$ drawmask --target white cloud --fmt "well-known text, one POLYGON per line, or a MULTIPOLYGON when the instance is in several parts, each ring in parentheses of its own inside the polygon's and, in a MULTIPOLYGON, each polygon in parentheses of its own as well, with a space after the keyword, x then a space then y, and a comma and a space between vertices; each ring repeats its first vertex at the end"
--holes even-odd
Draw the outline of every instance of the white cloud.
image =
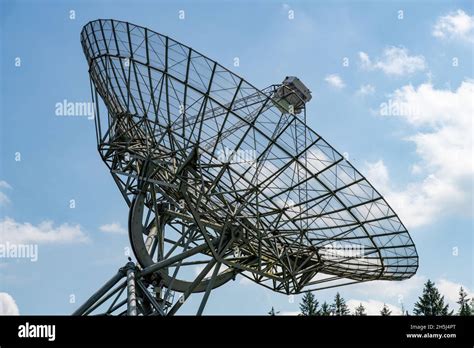
POLYGON ((444 16, 439 17, 433 29, 432 33, 434 37, 445 39, 456 39, 465 40, 469 42, 474 42, 474 16, 471 16, 462 10, 459 9, 444 16))
POLYGON ((410 74, 420 70, 424 70, 426 66, 424 57, 422 55, 414 56, 410 56, 407 48, 391 46, 384 50, 382 58, 376 59, 373 63, 368 54, 364 52, 359 52, 359 59, 363 68, 369 70, 381 70, 388 75, 398 75, 398 76, 410 74))
MULTIPOLYGON (((355 308, 361 304, 365 307, 367 315, 380 315, 380 312, 384 306, 384 302, 374 300, 370 299, 366 301, 354 299, 347 300, 347 304, 352 314, 355 312, 355 308)), ((401 315, 402 311, 400 307, 387 303, 385 303, 391 312, 391 315, 401 315)))
POLYGON ((100 231, 107 233, 114 234, 126 234, 127 232, 128 231, 124 228, 118 223, 112 222, 114 223, 106 224, 102 225, 99 227, 100 231))
POLYGON ((4 193, 0 191, 0 206, 4 206, 8 204, 10 201, 7 195, 4 193))
POLYGON ((285 12, 289 11, 291 8, 291 6, 289 4, 285 3, 281 5, 282 10, 285 12))
POLYGON ((409 297, 415 293, 419 293, 423 287, 427 277, 415 275, 409 279, 401 281, 387 281, 383 280, 357 284, 352 286, 351 290, 353 290, 357 293, 376 300, 387 300, 394 302, 403 301, 403 299, 409 297))
MULTIPOLYGON (((423 289, 428 277, 421 275, 416 275, 409 279, 402 281, 374 281, 358 284, 351 286, 352 299, 347 301, 352 313, 357 306, 361 303, 368 309, 368 313, 378 315, 385 302, 393 314, 400 314, 403 303, 407 311, 422 294, 423 289), (366 300, 360 300, 361 297, 366 300)), ((451 309, 457 310, 459 306, 456 302, 458 301, 460 287, 462 286, 468 295, 468 298, 473 298, 474 294, 469 288, 460 283, 453 282, 444 278, 440 278, 435 281, 435 285, 443 296, 445 296, 445 302, 449 304, 451 309)))
POLYGON ((357 92, 355 92, 359 95, 363 95, 362 96, 366 95, 370 95, 375 93, 375 87, 369 84, 365 84, 367 85, 361 85, 357 92))
POLYGON ((472 215, 472 184, 474 179, 472 123, 474 92, 474 82, 465 80, 456 91, 436 89, 430 84, 423 84, 416 88, 410 85, 402 87, 394 92, 392 103, 396 105, 408 105, 407 110, 416 110, 418 111, 398 114, 409 126, 411 134, 405 140, 414 143, 419 160, 413 164, 417 175, 423 174, 423 179, 410 182, 404 187, 400 188, 391 183, 388 170, 382 160, 372 163, 367 163, 365 172, 368 178, 393 207, 407 227, 415 227, 429 224, 443 216, 454 214, 472 215))
POLYGON ((0 243, 4 243, 7 242, 20 244, 33 243, 62 243, 85 242, 89 240, 82 230, 81 225, 70 225, 66 223, 59 226, 55 227, 51 221, 46 221, 42 222, 36 226, 27 222, 23 223, 17 222, 11 218, 7 217, 0 221, 0 243))
POLYGON ((3 189, 12 189, 12 188, 6 181, 0 180, 0 206, 4 206, 10 203, 10 199, 9 198, 3 191, 3 189))
POLYGON ((0 180, 0 188, 6 188, 11 189, 11 187, 6 181, 2 180, 0 180))
POLYGON ((459 283, 453 282, 444 278, 440 278, 435 282, 435 286, 437 287, 441 294, 445 296, 446 303, 449 303, 451 309, 457 310, 459 306, 456 302, 459 300, 459 292, 461 285, 467 294, 470 299, 474 298, 474 293, 470 291, 470 289, 463 285, 459 283))
POLYGON ((19 310, 17 305, 15 301, 11 295, 7 293, 4 292, 0 292, 0 315, 19 315, 19 310))
POLYGON ((369 162, 365 164, 365 168, 364 172, 366 176, 376 189, 383 191, 387 191, 389 186, 389 175, 388 170, 383 161, 381 160, 375 162, 369 162))
POLYGON ((344 82, 339 75, 335 74, 331 74, 327 76, 326 75, 325 81, 330 85, 338 89, 341 89, 345 87, 345 83, 344 82))
POLYGON ((371 66, 371 62, 368 54, 364 52, 360 51, 362 52, 359 52, 359 56, 361 63, 362 66, 368 68, 371 66))

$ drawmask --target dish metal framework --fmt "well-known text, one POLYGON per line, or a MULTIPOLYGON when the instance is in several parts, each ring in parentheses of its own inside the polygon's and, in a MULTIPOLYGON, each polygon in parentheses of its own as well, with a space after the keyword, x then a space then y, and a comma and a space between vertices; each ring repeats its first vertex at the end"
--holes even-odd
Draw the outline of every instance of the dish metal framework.
POLYGON ((319 135, 306 125, 306 103, 312 98, 309 91, 296 77, 288 77, 282 82, 260 90, 214 61, 169 37, 127 22, 108 19, 89 22, 81 31, 81 42, 89 68, 92 97, 96 107, 95 120, 98 149, 129 208, 129 237, 137 263, 130 262, 74 313, 79 315, 92 314, 102 308, 102 314, 173 315, 193 293, 202 293, 197 314, 201 314, 211 291, 239 275, 275 291, 290 294, 372 280, 404 280, 415 274, 419 263, 416 248, 405 227, 386 201, 354 167, 319 135))

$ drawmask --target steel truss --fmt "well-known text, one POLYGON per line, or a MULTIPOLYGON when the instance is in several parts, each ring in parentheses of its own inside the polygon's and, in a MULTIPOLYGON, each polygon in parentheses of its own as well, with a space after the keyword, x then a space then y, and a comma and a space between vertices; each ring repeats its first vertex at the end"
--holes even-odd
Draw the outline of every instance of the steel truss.
MULTIPOLYGON (((98 292, 101 298, 109 291, 125 292, 126 281, 117 288, 111 288, 129 272, 134 275, 137 313, 174 314, 180 306, 169 299, 176 292, 186 299, 193 293, 202 293, 204 299, 197 312, 202 312, 211 290, 240 275, 278 292, 289 294, 378 279, 403 281, 416 273, 419 258, 411 238, 401 221, 385 200, 343 156, 306 125, 306 101, 290 85, 283 83, 259 90, 209 58, 168 37, 130 23, 112 20, 97 20, 86 24, 81 33, 81 42, 88 62, 92 95, 96 108, 95 120, 98 149, 130 209, 129 236, 137 264, 127 266, 98 292)), ((93 296, 77 314, 89 314, 100 298, 93 296)), ((116 302, 110 309, 119 310, 116 302)))

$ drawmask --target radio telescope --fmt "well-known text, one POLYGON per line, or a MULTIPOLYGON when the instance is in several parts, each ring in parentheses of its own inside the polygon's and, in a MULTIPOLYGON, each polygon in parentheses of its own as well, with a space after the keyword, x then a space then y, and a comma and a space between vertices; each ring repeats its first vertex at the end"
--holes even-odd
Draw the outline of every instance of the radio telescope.
POLYGON ((211 59, 172 39, 143 27, 117 20, 95 20, 85 25, 81 33, 81 42, 89 67, 92 97, 96 107, 95 124, 99 152, 129 208, 129 239, 137 263, 129 262, 74 313, 78 315, 97 314, 116 315, 174 315, 192 294, 199 297, 197 315, 202 314, 211 291, 240 275, 276 292, 291 294, 373 280, 404 280, 415 274, 419 263, 416 248, 404 225, 385 200, 355 168, 320 136, 306 125, 306 105, 311 99, 311 92, 297 77, 288 76, 281 82, 260 90, 211 59))

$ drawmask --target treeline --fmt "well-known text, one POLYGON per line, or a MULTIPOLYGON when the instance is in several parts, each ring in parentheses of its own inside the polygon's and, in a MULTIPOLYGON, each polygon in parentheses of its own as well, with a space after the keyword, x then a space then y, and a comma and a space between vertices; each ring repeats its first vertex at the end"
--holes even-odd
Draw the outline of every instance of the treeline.
MULTIPOLYGON (((434 282, 428 280, 424 285, 423 292, 414 305, 412 315, 423 316, 448 316, 452 315, 467 316, 474 315, 474 299, 469 299, 466 291, 461 287, 459 290, 459 299, 457 302, 458 306, 457 311, 449 308, 449 304, 445 303, 444 296, 442 296, 436 287, 434 282)), ((362 316, 367 315, 366 309, 361 302, 352 313, 345 301, 345 299, 337 292, 332 303, 327 303, 325 300, 321 305, 312 292, 306 292, 299 306, 301 316, 344 316, 349 315, 362 316)), ((393 313, 385 303, 379 313, 383 316, 388 316, 393 313)), ((279 313, 272 307, 268 315, 275 315, 279 313)), ((402 306, 402 315, 411 315, 402 306)))

